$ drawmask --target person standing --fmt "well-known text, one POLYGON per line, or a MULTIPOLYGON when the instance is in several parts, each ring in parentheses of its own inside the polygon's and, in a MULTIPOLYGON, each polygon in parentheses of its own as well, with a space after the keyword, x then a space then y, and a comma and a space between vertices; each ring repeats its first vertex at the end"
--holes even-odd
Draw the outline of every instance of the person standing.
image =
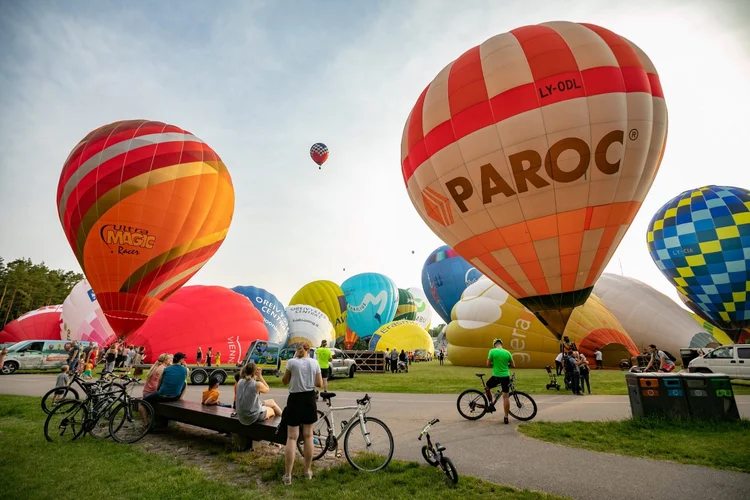
POLYGON ((602 370, 603 368, 603 353, 597 348, 594 353, 595 355, 596 365, 596 369, 598 370, 602 370))
POLYGON ((398 358, 399 354, 396 348, 392 349, 390 354, 391 368, 391 372, 396 374, 397 370, 398 358))
POLYGON ((317 406, 315 400, 315 387, 322 387, 323 383, 320 366, 317 361, 309 357, 310 344, 306 342, 299 342, 296 348, 295 356, 287 362, 285 374, 282 379, 282 383, 289 386, 289 394, 284 418, 287 426, 287 438, 285 452, 285 472, 281 482, 286 485, 290 485, 292 481, 292 472, 297 449, 297 444, 301 425, 303 440, 304 473, 307 479, 312 479, 312 472, 311 468, 313 451, 313 426, 317 420, 317 406))
POLYGON ((585 389, 588 389, 588 394, 591 395, 590 379, 589 372, 590 372, 589 363, 585 356, 580 352, 578 352, 577 364, 579 368, 580 376, 580 388, 582 395, 585 389))
POLYGON ((80 353, 80 348, 78 347, 78 343, 75 339, 71 345, 69 353, 68 362, 68 367, 71 373, 76 373, 77 368, 79 363, 80 353))
POLYGON ((327 393, 328 390, 328 379, 330 376, 330 361, 332 354, 330 350, 327 346, 327 340, 323 339, 320 346, 316 351, 315 355, 321 371, 322 383, 322 390, 327 393))
POLYGON ((217 351, 215 355, 214 365, 218 367, 221 366, 221 355, 220 351, 217 351))
POLYGON ((440 366, 444 365, 444 353, 442 349, 441 349, 438 354, 438 358, 440 366))
POLYGON ((384 361, 384 371, 387 373, 389 371, 390 365, 390 355, 389 348, 385 348, 384 361))
POLYGON ((206 365, 207 367, 211 367, 212 365, 212 357, 213 353, 212 351, 212 347, 209 347, 207 352, 206 355, 206 365))
POLYGON ((563 373, 563 362, 562 364, 563 356, 563 352, 559 352, 555 359, 556 375, 559 376, 563 373))
POLYGON ((4 360, 7 354, 7 348, 3 348, 0 352, 0 370, 3 368, 4 364, 4 360))
POLYGON ((566 380, 568 380, 570 388, 574 395, 583 395, 580 391, 580 371, 578 365, 576 364, 577 360, 577 351, 573 351, 568 355, 563 357, 566 374, 566 380))
POLYGON ((108 349, 105 356, 105 366, 104 371, 112 373, 115 367, 116 361, 117 346, 113 343, 108 349))
POLYGON ((203 355, 201 347, 198 347, 196 355, 196 363, 199 367, 200 366, 202 365, 203 355))
POLYGON ((493 368, 493 374, 487 382, 486 386, 489 391, 501 384, 504 410, 504 423, 509 425, 509 414, 510 402, 509 398, 510 376, 510 368, 515 367, 511 353, 503 348, 503 340, 497 337, 493 342, 493 347, 489 352, 486 365, 493 368))

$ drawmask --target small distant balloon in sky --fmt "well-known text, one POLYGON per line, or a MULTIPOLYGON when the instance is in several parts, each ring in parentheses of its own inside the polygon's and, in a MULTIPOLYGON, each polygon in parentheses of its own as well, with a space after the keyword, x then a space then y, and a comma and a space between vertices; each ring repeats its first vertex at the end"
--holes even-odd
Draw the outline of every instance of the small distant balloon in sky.
POLYGON ((321 143, 316 143, 312 145, 310 151, 310 155, 313 161, 321 168, 322 164, 326 162, 329 154, 328 148, 325 144, 321 143))

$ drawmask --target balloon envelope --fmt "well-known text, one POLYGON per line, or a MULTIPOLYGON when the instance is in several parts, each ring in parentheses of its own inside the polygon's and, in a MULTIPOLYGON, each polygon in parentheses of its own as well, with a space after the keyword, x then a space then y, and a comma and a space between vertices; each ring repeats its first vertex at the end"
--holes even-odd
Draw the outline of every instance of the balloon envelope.
POLYGON ((750 302, 746 299, 750 286, 750 190, 727 186, 707 186, 683 192, 665 204, 652 218, 647 233, 648 248, 652 258, 664 276, 716 325, 736 337, 742 329, 750 327, 750 302))
POLYGON ((331 281, 325 280, 319 280, 308 283, 294 294, 290 301, 290 305, 308 305, 318 309, 325 313, 329 320, 333 325, 335 329, 335 337, 338 339, 346 335, 346 322, 347 314, 346 299, 343 291, 339 285, 331 281))
POLYGON ((116 337, 104 314, 88 281, 84 279, 75 285, 62 304, 61 319, 61 339, 96 342, 100 346, 109 345, 116 337))
POLYGON ((213 348, 213 354, 221 353, 221 364, 233 366, 240 362, 252 342, 256 340, 268 341, 268 334, 262 314, 244 297, 226 288, 217 286, 187 286, 174 293, 157 312, 152 315, 139 330, 128 339, 129 344, 145 346, 148 362, 153 362, 162 353, 171 353, 182 352, 186 354, 186 361, 191 364, 195 363, 197 350, 201 347, 205 356, 209 347, 213 348))
POLYGON ((452 309, 459 300, 466 287, 480 278, 481 274, 477 269, 461 257, 453 250, 447 246, 441 246, 430 254, 423 265, 422 274, 422 286, 430 303, 435 310, 446 323, 450 322, 452 309))
POLYGON ((486 40, 447 65, 419 96, 404 127, 401 150, 402 172, 412 203, 433 232, 469 262, 543 319, 557 335, 561 335, 574 307, 584 303, 632 221, 651 186, 663 154, 667 130, 667 111, 657 72, 648 57, 631 42, 606 29, 588 24, 552 22, 534 26, 524 26, 486 40))
POLYGON ((234 193, 230 176, 219 156, 205 143, 190 133, 172 125, 142 120, 114 122, 92 131, 74 148, 65 162, 59 181, 57 193, 58 215, 67 238, 113 330, 120 336, 134 331, 176 290, 192 277, 219 248, 227 233, 234 209, 234 193))
POLYGON ((423 350, 433 353, 434 348, 432 339, 428 333, 413 321, 402 320, 392 322, 378 329, 372 336, 369 343, 370 350, 384 351, 386 348, 406 351, 423 350))
POLYGON ((0 343, 19 342, 25 340, 56 340, 60 339, 60 332, 62 305, 53 305, 40 308, 26 313, 5 325, 4 329, 0 333, 0 343))
POLYGON ((354 276, 346 280, 341 286, 346 298, 348 312, 347 317, 347 324, 360 338, 367 340, 377 329, 393 320, 398 304, 398 289, 393 281, 386 276, 376 273, 362 273, 354 276))
POLYGON ((420 287, 410 287, 408 290, 413 296, 417 312, 415 320, 423 329, 427 330, 430 328, 432 311, 431 307, 429 305, 427 297, 424 292, 420 287))
POLYGON ((408 321, 415 321, 417 314, 417 307, 413 295, 407 289, 398 289, 399 301, 393 321, 407 320, 408 321))
POLYGON ((275 295, 264 289, 251 286, 236 286, 231 290, 242 295, 249 299, 254 306, 260 311, 263 316, 265 325, 268 331, 269 337, 269 342, 274 344, 285 345, 287 341, 289 332, 288 319, 283 304, 279 301, 275 295))
POLYGON ((317 347, 321 345, 322 340, 326 340, 329 344, 333 342, 335 333, 333 326, 325 313, 314 307, 306 305, 291 305, 286 308, 287 315, 289 319, 289 332, 288 347, 294 347, 300 342, 306 341, 313 347, 317 347))
POLYGON ((310 155, 312 159, 317 165, 321 166, 327 160, 329 153, 328 148, 325 144, 321 143, 316 143, 311 146, 310 155))

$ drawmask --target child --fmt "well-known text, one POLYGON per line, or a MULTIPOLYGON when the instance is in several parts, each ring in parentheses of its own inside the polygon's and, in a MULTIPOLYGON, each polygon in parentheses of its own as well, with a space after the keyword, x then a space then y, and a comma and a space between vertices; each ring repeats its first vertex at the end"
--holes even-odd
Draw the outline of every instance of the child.
POLYGON ((234 387, 234 399, 232 407, 236 409, 236 397, 237 387, 238 383, 241 378, 241 372, 237 370, 234 375, 235 382, 234 387))
POLYGON ((212 347, 209 347, 207 352, 205 362, 207 367, 211 367, 212 365, 212 347))
POLYGON ((79 357, 79 361, 76 367, 76 371, 79 375, 83 373, 84 369, 84 366, 86 362, 85 359, 85 354, 81 354, 79 357))
POLYGON ((220 366, 220 361, 221 353, 218 351, 217 350, 215 357, 215 366, 220 366))
POLYGON ((202 393, 202 405, 216 405, 224 407, 231 407, 232 405, 220 403, 219 398, 220 396, 218 388, 220 384, 219 383, 219 379, 215 377, 211 377, 209 381, 209 388, 202 393))
POLYGON ((84 369, 85 367, 83 374, 84 379, 90 380, 94 377, 92 375, 93 365, 90 359, 84 363, 84 369))
POLYGON ((57 376, 55 388, 61 388, 57 390, 53 398, 53 403, 55 403, 61 399, 65 393, 64 388, 68 386, 70 380, 68 374, 69 368, 66 364, 61 367, 61 373, 57 376))

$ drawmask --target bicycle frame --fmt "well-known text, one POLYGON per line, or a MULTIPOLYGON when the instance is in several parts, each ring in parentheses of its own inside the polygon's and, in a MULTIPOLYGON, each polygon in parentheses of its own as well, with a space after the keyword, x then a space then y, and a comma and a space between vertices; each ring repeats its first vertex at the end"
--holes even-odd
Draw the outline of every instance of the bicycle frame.
POLYGON ((323 413, 329 419, 331 426, 328 430, 330 435, 334 436, 336 442, 340 441, 348 429, 359 422, 363 435, 368 446, 372 445, 369 435, 365 426, 364 416, 369 412, 369 401, 364 405, 343 406, 339 407, 332 407, 330 398, 326 403, 328 407, 323 413), (356 410, 343 426, 338 434, 335 434, 336 424, 334 413, 338 411, 351 410, 356 410))
MULTIPOLYGON (((480 379, 482 383, 485 395, 487 396, 488 401, 490 401, 493 406, 500 400, 502 393, 501 389, 497 389, 494 396, 494 400, 490 388, 488 388, 485 381, 483 377, 480 379)), ((509 397, 513 395, 516 391, 515 386, 515 376, 516 378, 515 372, 510 376, 509 391, 509 397)))

